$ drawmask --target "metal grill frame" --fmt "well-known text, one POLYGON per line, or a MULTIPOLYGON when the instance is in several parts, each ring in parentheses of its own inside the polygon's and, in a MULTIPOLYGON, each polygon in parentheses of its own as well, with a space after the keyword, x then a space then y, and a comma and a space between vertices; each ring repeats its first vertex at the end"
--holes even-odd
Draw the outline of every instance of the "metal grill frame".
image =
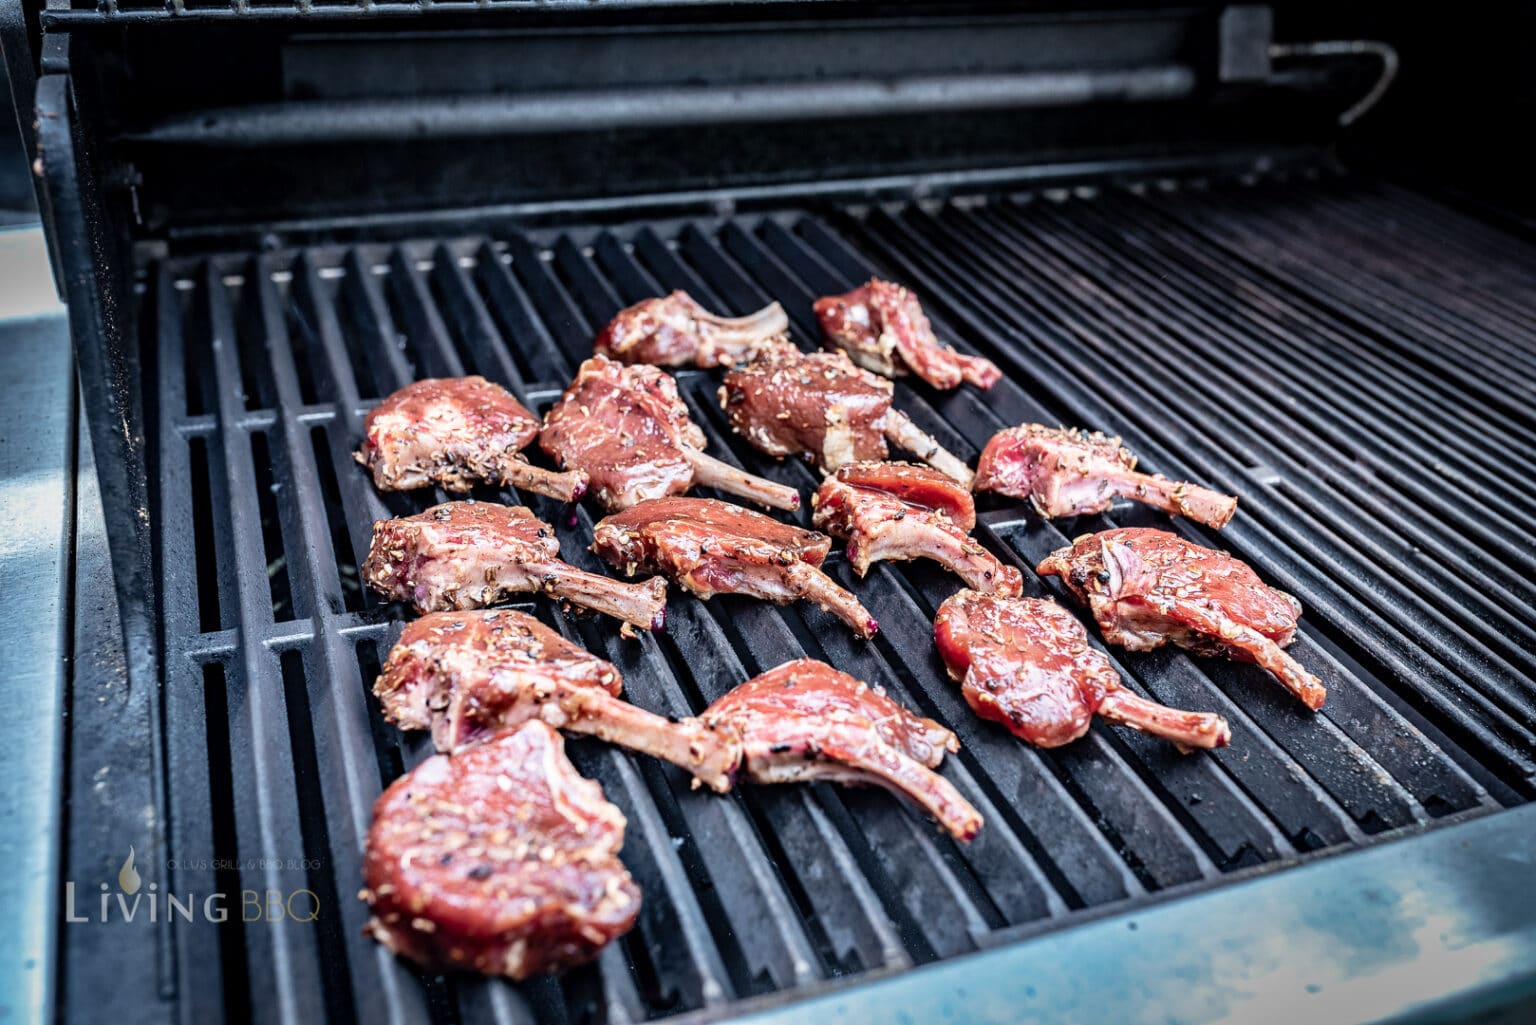
MULTIPOLYGON (((210 687, 223 683, 227 721, 236 848, 241 859, 285 860, 297 835, 308 853, 324 850, 342 920, 329 934, 296 924, 245 931, 243 993, 269 993, 298 1021, 352 1007, 360 1020, 412 1020, 439 998, 373 944, 353 940, 365 910, 348 896, 360 868, 334 853, 360 849, 370 803, 388 777, 427 754, 420 739, 393 747, 368 694, 368 672, 398 631, 402 614, 345 592, 332 566, 361 562, 372 518, 420 508, 428 496, 381 496, 349 461, 363 413, 379 395, 421 374, 489 373, 537 409, 555 397, 605 314, 643 295, 684 286, 708 305, 738 313, 775 296, 787 301, 799 339, 809 339, 809 298, 883 272, 844 240, 897 231, 904 216, 938 231, 933 215, 915 207, 846 219, 793 214, 464 240, 170 260, 147 279, 145 338, 156 340, 157 470, 164 567, 193 564, 208 531, 217 557, 217 614, 186 572, 165 576, 166 710, 173 850, 227 845, 230 823, 216 820, 220 794, 193 786, 224 737, 208 729, 210 687), (317 460, 329 462, 347 538, 337 554, 337 515, 318 486, 317 460), (272 589, 272 528, 280 531, 287 584, 272 589), (205 450, 206 489, 192 482, 192 439, 205 450), (357 347, 377 357, 365 386, 355 380, 357 347), (350 983, 317 971, 343 957, 350 983), (321 803, 303 793, 309 779, 328 780, 321 803), (282 497, 264 513, 258 497, 274 483, 282 497), (250 439, 267 438, 269 469, 250 439)), ((1216 708, 1235 722, 1234 748, 1182 759, 1156 740, 1101 728, 1062 752, 1038 753, 970 717, 935 662, 929 638, 932 607, 956 586, 937 570, 881 566, 857 583, 834 558, 832 574, 854 587, 886 627, 873 646, 855 643, 821 614, 731 601, 674 600, 665 638, 622 643, 607 624, 552 615, 555 626, 618 663, 633 701, 662 712, 685 715, 752 673, 807 652, 851 669, 960 731, 965 750, 945 770, 989 817, 982 839, 963 851, 882 795, 787 787, 724 799, 690 792, 681 772, 573 742, 580 768, 601 781, 632 822, 626 854, 653 908, 633 939, 609 948, 598 969, 519 990, 479 980, 452 986, 465 1013, 508 1021, 597 998, 621 1018, 654 1015, 659 991, 711 1017, 770 987, 786 997, 854 968, 879 974, 1219 885, 1307 855, 1483 813, 1501 804, 1457 765, 1477 765, 1467 754, 1422 764, 1434 746, 1389 698, 1394 693, 1304 621, 1299 656, 1326 678, 1333 696, 1320 717, 1301 716, 1262 673, 1170 654, 1116 659, 1126 677, 1175 705, 1216 708), (1410 750, 1382 751, 1390 770, 1366 753, 1372 736, 1405 736, 1410 750), (810 882, 823 862, 837 872, 818 892, 810 882)), ((992 393, 928 396, 899 385, 897 404, 966 458, 1002 424, 1062 415, 1007 382, 992 393)), ((800 463, 765 464, 725 431, 709 374, 685 371, 679 380, 716 453, 803 489, 814 481, 800 463)), ((981 537, 1026 568, 1066 537, 1009 502, 983 501, 981 537)), ((213 1020, 224 1001, 204 962, 216 937, 190 932, 176 941, 174 978, 201 980, 187 991, 189 1020, 213 1020)), ((937 311, 955 308, 955 289, 899 264, 937 311)), ((592 522, 586 512, 563 539, 567 559, 596 568, 580 545, 592 522)), ((1156 470, 1185 471, 1152 436, 1136 443, 1156 470)), ((204 891, 220 884, 214 872, 175 875, 174 888, 204 891)), ((260 887, 291 888, 295 877, 273 869, 255 880, 260 887)), ((1016 376, 1024 365, 1015 349, 995 348, 1016 376)), ((1116 510, 1117 522, 1164 522, 1132 510, 1116 510)), ((893 260, 909 250, 881 241, 880 253, 893 260)), ((952 338, 974 336, 974 314, 952 338)), ((1220 537, 1243 553, 1246 537, 1220 537)), ((1013 212, 1000 202, 974 211, 1013 212)))
MULTIPOLYGON (((1279 814, 1250 809, 1242 823, 1203 820, 1209 797, 1182 806, 1167 799, 1200 795, 1189 781, 1160 777, 1146 768, 1168 753, 1140 737, 1097 729, 1081 751, 1020 755, 1014 742, 990 737, 957 704, 951 690, 932 684, 926 632, 894 629, 871 651, 856 646, 812 614, 727 603, 704 608, 687 601, 671 617, 673 635, 654 647, 645 641, 639 653, 613 641, 601 625, 556 619, 562 628, 620 663, 634 700, 656 709, 689 709, 745 675, 808 644, 846 665, 873 665, 901 700, 939 714, 966 737, 968 752, 946 771, 973 795, 992 823, 983 840, 1025 872, 1011 879, 966 857, 998 853, 981 847, 957 854, 927 826, 880 795, 844 794, 820 788, 765 791, 725 800, 690 793, 670 770, 573 743, 579 766, 601 781, 632 822, 627 856, 644 882, 652 910, 633 941, 610 948, 599 967, 514 991, 500 982, 432 983, 419 989, 409 972, 371 945, 357 941, 361 905, 350 900, 342 858, 326 864, 319 885, 343 912, 342 922, 306 933, 293 922, 269 930, 240 930, 239 961, 256 968, 242 983, 221 974, 241 997, 259 997, 257 1011, 280 1020, 355 1014, 360 1021, 443 1018, 456 1000, 470 1015, 492 1020, 565 1015, 567 1008, 604 1006, 615 1019, 644 1017, 658 1008, 656 987, 664 979, 680 1002, 704 1018, 782 1001, 784 994, 762 993, 763 981, 800 986, 795 995, 844 984, 833 977, 850 956, 878 966, 858 976, 860 981, 979 945, 1010 944, 1059 925, 1105 914, 1164 915, 1209 905, 1188 899, 1199 890, 1231 913, 1258 883, 1224 885, 1266 872, 1246 865, 1243 843, 1221 842, 1245 831, 1267 833, 1263 857, 1297 863, 1308 846, 1367 847, 1517 801, 1529 777, 1494 775, 1464 751, 1436 771, 1400 759, 1419 796, 1403 785, 1374 790, 1360 778, 1314 779, 1295 800, 1331 814, 1333 835, 1278 829, 1279 814), (981 754, 1005 747, 1008 756, 1050 765, 1037 779, 1067 825, 1089 841, 1081 848, 1092 864, 1072 880, 1028 841, 1042 831, 1018 823, 1040 809, 1000 800, 997 779, 981 770, 981 754), (838 895, 852 925, 833 939, 800 918, 784 915, 785 908, 815 907, 814 893, 784 882, 812 858, 830 857, 847 892, 838 895), (733 640, 754 636, 755 656, 724 660, 703 678, 674 647, 688 636, 712 651, 736 650, 733 640), (719 843, 706 850, 672 849, 678 823, 719 843), (1117 775, 1112 780, 1080 780, 1062 762, 1079 769, 1102 758, 1117 775), (1133 859, 1124 852, 1169 841, 1169 860, 1133 859), (1458 789, 1465 803, 1444 808, 1428 800, 1439 787, 1458 789), (1017 922, 998 924, 996 913, 1008 885, 1017 922), (760 925, 767 908, 773 934, 753 935, 735 922, 760 925), (1091 803, 1112 824, 1108 831, 1084 818, 1091 803), (1194 845, 1182 840, 1191 823, 1208 832, 1194 845), (773 850, 768 877, 753 851, 773 850), (1065 887, 1091 908, 1074 908, 1065 887), (1044 917, 1027 920, 1028 909, 1044 909, 1044 917), (731 922, 733 950, 721 922, 731 922), (1146 808, 1155 810, 1150 821, 1137 817, 1146 808)), ((319 850, 349 849, 365 828, 368 797, 397 768, 388 755, 388 731, 381 729, 368 695, 356 643, 373 641, 375 658, 399 624, 393 616, 348 609, 346 595, 329 579, 337 535, 325 504, 310 488, 275 503, 288 561, 290 618, 272 617, 268 554, 258 487, 268 469, 248 440, 257 433, 268 437, 274 483, 287 472, 311 475, 319 454, 304 438, 318 426, 324 433, 355 552, 360 509, 377 509, 381 501, 356 473, 349 485, 341 424, 355 432, 362 397, 335 403, 305 401, 283 304, 255 302, 257 334, 271 357, 269 405, 250 408, 243 390, 240 310, 219 298, 229 274, 275 287, 270 270, 281 270, 282 253, 199 263, 208 329, 226 342, 213 351, 206 413, 177 416, 186 376, 173 373, 179 350, 170 332, 159 332, 145 424, 158 448, 150 455, 162 529, 154 558, 165 589, 158 592, 164 648, 136 636, 129 609, 128 681, 152 706, 148 779, 158 818, 178 841, 282 861, 295 835, 319 850), (189 601, 188 579, 166 571, 166 546, 196 542, 198 510, 187 487, 180 442, 199 435, 207 447, 209 504, 216 543, 228 555, 235 572, 221 573, 218 629, 184 629, 173 618, 198 605, 189 601), (385 740, 386 755, 360 760, 348 754, 385 740), (224 813, 202 797, 227 790, 234 808, 224 813), (228 779, 218 778, 219 755, 227 744, 232 763, 228 779), (262 783, 255 791, 240 790, 237 774, 253 775, 262 783), (228 732, 207 731, 222 711, 228 732), (204 677, 203 665, 217 665, 222 676, 204 677), (273 795, 296 795, 290 806, 273 800, 273 795), (164 692, 157 685, 163 651, 164 692), (317 776, 333 784, 318 794, 317 776)), ((813 260, 785 257, 784 246, 810 244, 769 215, 761 234, 727 224, 719 280, 699 280, 697 294, 737 312, 789 284, 785 296, 856 282, 870 269, 851 239, 909 278, 939 314, 940 325, 1007 358, 1012 372, 1069 396, 1074 420, 1100 409, 1106 427, 1121 416, 1109 405, 1094 407, 1068 363, 1050 367, 1049 374, 1020 357, 1032 327, 1000 318, 996 300, 978 301, 955 270, 962 266, 931 243, 951 231, 980 245, 1003 245, 963 221, 944 224, 922 207, 830 214, 819 221, 793 222, 819 238, 813 260), (734 271, 753 253, 751 276, 734 271)), ((395 307, 369 285, 374 261, 353 250, 342 280, 361 280, 358 315, 381 325, 400 319, 420 345, 425 362, 452 372, 458 338, 535 408, 552 397, 562 380, 557 375, 530 373, 497 337, 509 329, 473 312, 474 302, 462 292, 459 319, 445 319, 435 294, 452 295, 468 270, 452 245, 383 247, 386 275, 400 275, 395 307)), ((1311 734, 1298 729, 1259 744, 1259 753, 1283 764, 1287 745, 1299 744, 1317 757, 1321 748, 1363 754, 1361 743, 1379 737, 1360 716, 1405 728, 1427 749, 1440 736, 1405 698, 1402 683, 1416 667, 1373 676, 1335 639, 1310 629, 1327 618, 1313 613, 1302 660, 1363 683, 1339 688, 1324 721, 1311 734)), ((111 980, 148 978, 146 992, 174 1002, 183 1021, 218 1020, 227 994, 212 982, 209 951, 227 948, 208 929, 157 935, 157 946, 88 958, 67 946, 66 984, 88 994, 105 991, 111 980)), ((565 309, 539 345, 568 356, 588 338, 599 309, 635 289, 633 277, 616 292, 603 280, 585 280, 578 241, 556 242, 543 260, 539 233, 498 232, 517 266, 544 268, 528 280, 502 279, 524 306, 542 304, 543 315, 508 319, 536 333, 552 310, 565 309)), ((1216 668, 1213 679, 1177 655, 1134 660, 1153 692, 1174 699, 1191 693, 1222 704, 1239 725, 1283 723, 1293 713, 1261 678, 1237 668, 1216 668)), ((1063 410, 1029 396, 1045 389, 1003 396, 995 406, 966 393, 930 405, 902 387, 900 402, 921 424, 966 455, 974 454, 976 425, 1027 417, 1059 418, 1063 410)), ((125 341, 127 274, 107 254, 100 263, 75 265, 70 289, 77 337, 112 345, 125 341)), ((951 584, 932 573, 883 566, 856 590, 875 602, 881 621, 909 625, 951 584)), ((1529 809, 1519 809, 1401 841, 1389 849, 1414 864, 1453 864, 1441 837, 1478 836, 1482 845, 1528 843, 1529 809)), ((65 251, 101 253, 102 212, 88 207, 95 190, 88 165, 53 180, 55 211, 65 251), (70 193, 85 197, 85 207, 71 206, 70 193)), ((1155 429, 1126 430, 1152 469, 1196 473, 1248 493, 1254 483, 1268 487, 1264 462, 1253 462, 1240 475, 1201 454, 1201 462, 1155 429)), ((1016 558, 1031 560, 1061 539, 1015 510, 991 507, 982 514, 989 542, 1016 558)), ((1239 786, 1239 768, 1220 761, 1224 755, 1179 761, 1176 767, 1228 787, 1228 799, 1247 794, 1246 787, 1289 785, 1261 769, 1239 786)), ((689 398, 718 452, 753 458, 723 433, 702 375, 687 375, 689 398)), ((1346 886, 1350 874, 1334 867, 1386 852, 1364 852, 1284 874, 1264 885, 1304 876, 1325 892, 1346 886)), ((907 978, 953 978, 974 986, 1000 963, 987 955, 959 959, 907 978)), ((62 93, 39 95, 60 121, 44 127, 60 153, 74 153, 69 105, 62 93)), ((1403 356, 1402 312, 1374 316, 1350 329, 1364 331, 1373 339, 1387 338, 1403 356)), ((110 513, 129 463, 109 454, 100 465, 110 513)), ((180 303, 173 273, 152 279, 153 310, 166 313, 180 303)), ((218 870, 177 870, 167 885, 210 888, 228 881, 218 870)), ((328 264, 318 257, 296 272, 289 286, 322 291, 328 264)), ((87 407, 94 419, 110 408, 102 373, 95 392, 83 357, 87 407)), ((1522 904, 1509 907, 1511 934, 1528 938, 1536 914, 1522 904)), ((323 358, 338 361, 345 344, 316 316, 323 358)), ((397 379, 402 367, 389 334, 379 334, 377 352, 397 379)), ((121 574, 125 563, 115 550, 117 585, 133 597, 156 594, 147 584, 141 592, 121 574)), ((1275 276, 1293 295, 1309 292, 1295 267, 1275 276)), ((1286 552, 1286 545, 1257 534, 1237 546, 1286 552)), ((705 221, 686 237, 708 247, 719 226, 705 221)), ((1530 963, 1512 965, 1501 980, 1528 984, 1530 963)), ((94 854, 69 849, 71 870, 92 867, 94 854)), ((291 884, 280 868, 258 873, 258 884, 291 884)), ((876 995, 852 1006, 899 1010, 876 995)), ((798 466, 770 468, 804 487, 798 466)), ((908 984, 859 991, 886 995, 891 1002, 908 984)), ((424 754, 420 744, 400 750, 401 764, 424 754)), ((1017 225, 1005 237, 1018 246, 1031 238, 1017 225)), ((566 536, 568 558, 591 562, 566 536)), ((1390 634, 1377 641, 1376 652, 1394 653, 1390 634)), ((1266 575, 1281 569, 1250 555, 1266 575)), ((76 1001, 65 1014, 93 1013, 76 1001)), ((1350 496, 1351 501, 1384 501, 1379 495, 1350 496)), ((1295 899, 1306 883, 1280 890, 1295 899)), ((1010 946, 1009 951, 1039 950, 1038 944, 1010 946)), ((1096 949, 1114 957, 1114 943, 1096 949)))

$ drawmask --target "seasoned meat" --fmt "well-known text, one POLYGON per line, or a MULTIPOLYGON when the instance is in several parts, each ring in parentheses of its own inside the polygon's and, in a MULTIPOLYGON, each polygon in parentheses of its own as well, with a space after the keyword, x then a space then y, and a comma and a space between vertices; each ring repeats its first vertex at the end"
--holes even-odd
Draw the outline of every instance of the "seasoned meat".
POLYGON ((727 373, 718 396, 734 429, 760 450, 772 456, 806 455, 828 474, 851 462, 886 459, 888 440, 969 487, 974 476, 967 466, 890 405, 894 389, 890 382, 855 366, 844 353, 774 354, 727 373))
POLYGON ((545 723, 532 721, 455 755, 435 755, 389 787, 377 801, 365 853, 365 899, 373 911, 367 929, 381 944, 432 972, 462 969, 520 979, 584 963, 633 926, 640 907, 640 892, 619 859, 626 822, 620 810, 606 800, 599 785, 580 776, 564 755, 561 737, 545 723))
POLYGON ((862 462, 845 465, 823 483, 814 499, 814 525, 847 541, 847 558, 861 578, 875 561, 930 559, 953 571, 975 589, 1017 596, 1022 588, 1022 576, 1018 568, 1005 565, 967 534, 976 522, 972 495, 951 478, 930 468, 899 462, 862 462))
POLYGON ((992 595, 964 589, 942 603, 935 618, 935 641, 951 676, 961 682, 965 700, 980 717, 1001 723, 1017 736, 1041 747, 1056 747, 1084 736, 1094 714, 1172 741, 1183 749, 1223 747, 1230 742, 1230 729, 1222 716, 1169 709, 1125 689, 1107 656, 1089 644, 1087 633, 1075 617, 1050 600, 992 595))
POLYGON ((809 599, 841 619, 862 638, 872 637, 879 626, 853 595, 840 587, 818 569, 830 548, 830 539, 822 534, 790 526, 749 510, 710 499, 671 498, 648 500, 597 523, 593 551, 628 575, 639 572, 664 574, 703 599, 721 593, 743 594, 780 604, 809 599))
POLYGON ((569 732, 589 735, 675 763, 693 773, 698 781, 720 791, 728 790, 741 757, 740 742, 733 732, 719 734, 695 718, 672 722, 620 699, 621 677, 615 666, 571 643, 533 617, 511 610, 431 613, 407 625, 374 686, 388 720, 403 729, 431 729, 438 750, 452 752, 482 739, 486 734, 537 719, 569 732))
POLYGON ((626 366, 598 354, 582 364, 573 383, 549 412, 540 435, 540 445, 565 468, 578 468, 587 475, 593 493, 608 510, 626 509, 641 500, 683 493, 696 484, 719 489, 774 508, 797 509, 801 500, 797 491, 749 474, 704 454, 705 435, 691 419, 673 378, 651 365, 626 366))
POLYGON ((406 490, 436 485, 453 492, 468 492, 476 481, 496 486, 508 485, 568 501, 579 499, 587 487, 581 472, 555 472, 531 465, 519 454, 537 437, 540 421, 503 388, 479 376, 420 380, 393 393, 365 417, 365 439, 355 458, 372 473, 376 486, 382 490, 406 490))
POLYGON ((659 629, 665 621, 665 582, 656 579, 644 585, 628 584, 577 569, 561 561, 555 531, 526 508, 471 502, 448 502, 413 516, 375 522, 370 551, 362 569, 363 580, 388 599, 411 602, 419 612, 470 609, 494 604, 513 594, 542 591, 575 604, 608 614, 643 629, 659 629))
POLYGON ((1118 495, 1219 529, 1229 522, 1236 510, 1237 499, 1199 486, 1135 471, 1136 457, 1115 438, 1101 434, 1027 424, 999 432, 989 441, 980 458, 974 487, 1028 500, 1038 513, 1049 518, 1105 512, 1118 495))
POLYGON ((940 344, 916 296, 903 286, 872 278, 868 283, 842 295, 822 297, 813 306, 828 344, 847 353, 860 367, 889 378, 911 371, 936 389, 953 389, 965 381, 984 389, 993 386, 1002 374, 996 365, 984 358, 957 353, 953 348, 940 344))
POLYGON ((1149 528, 1126 528, 1085 535, 1045 559, 1037 569, 1041 574, 1061 576, 1069 591, 1092 611, 1107 640, 1133 650, 1149 650, 1169 642, 1203 655, 1222 655, 1240 661, 1252 661, 1269 670, 1312 710, 1322 706, 1327 694, 1321 682, 1282 649, 1292 641, 1302 606, 1290 595, 1265 585, 1250 567, 1227 554, 1198 546, 1170 533, 1149 528))
POLYGON ((701 718, 719 729, 734 727, 741 732, 744 745, 743 776, 755 784, 826 780, 849 784, 873 783, 911 799, 959 840, 973 839, 983 823, 980 814, 944 778, 933 772, 947 752, 958 751, 956 736, 938 723, 912 714, 876 688, 818 661, 803 659, 786 663, 736 687, 707 708, 701 718))
POLYGON ((777 301, 749 316, 731 319, 710 313, 680 289, 666 296, 647 299, 618 313, 596 338, 594 352, 624 363, 640 363, 669 367, 694 366, 706 368, 747 362, 772 349, 788 346, 789 319, 777 301))

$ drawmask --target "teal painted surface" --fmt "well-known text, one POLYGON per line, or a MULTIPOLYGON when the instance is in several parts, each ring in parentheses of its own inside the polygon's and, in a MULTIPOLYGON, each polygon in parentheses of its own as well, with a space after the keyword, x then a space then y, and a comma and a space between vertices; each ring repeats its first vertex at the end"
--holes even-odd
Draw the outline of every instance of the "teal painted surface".
POLYGON ((892 1023, 896 1025, 1081 1022, 1085 1025, 1198 1025, 1226 1022, 1248 1025, 1344 1025, 1388 1021, 1455 1021, 1502 1006, 1497 1022, 1536 1021, 1536 983, 1536 806, 1526 806, 1104 920, 745 1017, 751 1023, 892 1023))
POLYGON ((0 648, 5 654, 6 715, 0 716, 0 745, 5 761, 0 777, 0 1023, 46 1021, 52 1017, 52 954, 58 918, 55 856, 61 810, 59 782, 66 654, 65 601, 72 509, 76 394, 72 352, 62 308, 57 305, 39 230, 0 230, 0 595, 0 648))

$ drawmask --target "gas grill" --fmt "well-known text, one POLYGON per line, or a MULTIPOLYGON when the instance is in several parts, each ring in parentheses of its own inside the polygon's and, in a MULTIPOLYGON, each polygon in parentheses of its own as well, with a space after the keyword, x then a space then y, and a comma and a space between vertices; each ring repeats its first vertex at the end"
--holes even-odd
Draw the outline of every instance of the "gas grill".
MULTIPOLYGON (((1536 818, 1536 503, 1525 480, 1536 439, 1536 254, 1519 204, 1472 197, 1400 139, 1413 110, 1389 99, 1360 145, 1339 149, 1336 119, 1396 66, 1390 46, 1276 44, 1365 33, 1433 53, 1414 14, 1365 21, 1252 6, 1102 11, 796 3, 248 3, 7 0, 0 27, 45 218, 74 341, 111 562, 79 527, 62 777, 46 799, 66 809, 50 847, 87 923, 47 923, 52 1009, 62 1021, 450 1022, 774 1020, 1275 1020, 1283 1012, 1348 1021, 1502 1008, 1512 1022, 1536 997, 1536 818), (624 641, 610 623, 536 602, 518 605, 619 666, 632 702, 686 716, 750 676, 796 657, 824 658, 957 731, 963 748, 942 770, 987 819, 976 842, 958 845, 884 793, 809 786, 693 792, 685 772, 581 739, 568 750, 630 821, 623 858, 645 895, 639 925, 588 967, 527 983, 420 975, 362 935, 361 851, 375 797, 431 746, 384 723, 368 688, 409 613, 381 603, 358 579, 374 519, 420 511, 435 496, 379 493, 351 458, 370 406, 414 378, 483 373, 541 412, 558 396, 618 308, 679 287, 722 314, 783 302, 802 346, 820 340, 809 304, 874 276, 913 287, 945 339, 997 361, 1005 379, 989 392, 897 383, 897 407, 965 460, 997 429, 1029 420, 1118 432, 1146 468, 1241 496, 1239 515, 1220 535, 1137 508, 1049 523, 998 497, 981 498, 978 538, 1025 570, 1025 594, 1063 596, 1030 568, 1073 536, 1113 525, 1156 525, 1233 552, 1306 606, 1293 653, 1329 687, 1326 707, 1310 715, 1258 668, 1162 650, 1110 653, 1129 686, 1175 707, 1219 711, 1234 728, 1231 748, 1183 756, 1163 741, 1101 725, 1067 748, 1037 751, 971 714, 932 649, 932 613, 958 583, 924 564, 879 565, 861 582, 834 555, 827 568, 882 624, 865 644, 815 608, 673 596, 665 632, 624 641), (197 907, 161 923, 96 921, 96 894, 117 889, 130 845, 140 879, 197 907)), ((809 466, 766 459, 728 430, 708 371, 676 375, 713 454, 806 493, 818 480, 809 466)), ((560 529, 564 558, 592 571, 590 512, 483 487, 476 498, 528 504, 560 529)), ((1439 89, 1403 61, 1408 98, 1439 89)))

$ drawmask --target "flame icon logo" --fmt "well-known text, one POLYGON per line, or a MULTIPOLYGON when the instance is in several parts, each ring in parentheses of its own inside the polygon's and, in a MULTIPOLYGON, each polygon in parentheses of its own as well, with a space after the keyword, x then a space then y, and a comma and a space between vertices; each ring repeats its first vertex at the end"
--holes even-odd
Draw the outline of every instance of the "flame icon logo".
POLYGON ((141 878, 135 867, 135 856, 134 849, 131 845, 129 854, 118 874, 118 883, 123 892, 131 896, 141 888, 141 878))

